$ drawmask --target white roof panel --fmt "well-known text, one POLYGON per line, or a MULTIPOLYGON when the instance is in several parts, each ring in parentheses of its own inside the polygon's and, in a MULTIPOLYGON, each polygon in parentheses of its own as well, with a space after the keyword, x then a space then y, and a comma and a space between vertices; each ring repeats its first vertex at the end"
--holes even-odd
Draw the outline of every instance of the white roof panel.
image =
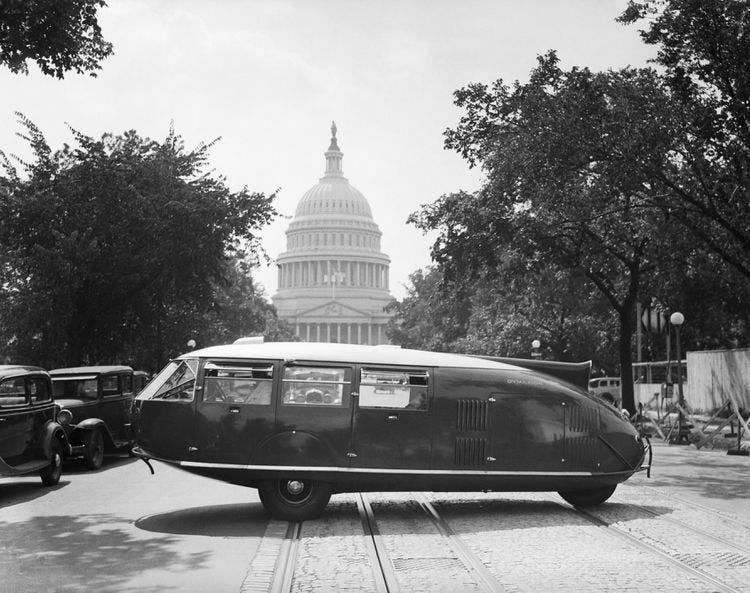
POLYGON ((395 346, 374 346, 343 344, 294 342, 268 342, 260 344, 233 344, 209 347, 181 355, 179 359, 200 358, 213 358, 234 359, 249 358, 291 361, 332 362, 430 367, 474 368, 516 370, 527 370, 520 367, 465 355, 406 349, 395 346))

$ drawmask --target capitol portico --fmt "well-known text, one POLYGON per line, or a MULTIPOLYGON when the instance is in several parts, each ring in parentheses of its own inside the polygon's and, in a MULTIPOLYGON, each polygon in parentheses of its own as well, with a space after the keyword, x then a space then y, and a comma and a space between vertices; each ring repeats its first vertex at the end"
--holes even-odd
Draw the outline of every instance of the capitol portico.
POLYGON ((392 299, 389 289, 389 257, 380 251, 381 231, 373 219, 369 204, 361 192, 352 186, 344 176, 342 166, 343 154, 338 146, 336 123, 331 126, 331 143, 325 154, 325 173, 318 183, 306 192, 298 203, 294 216, 286 232, 286 251, 278 255, 278 291, 272 298, 280 318, 292 324, 297 335, 304 341, 367 344, 388 344, 385 328, 391 315, 383 310, 392 299))

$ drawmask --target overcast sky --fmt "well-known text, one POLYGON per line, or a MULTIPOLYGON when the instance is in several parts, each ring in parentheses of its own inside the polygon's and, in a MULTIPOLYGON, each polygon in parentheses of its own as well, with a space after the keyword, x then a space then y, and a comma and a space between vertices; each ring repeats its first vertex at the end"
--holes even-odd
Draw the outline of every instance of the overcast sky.
MULTIPOLYGON (((112 0, 99 14, 104 37, 114 45, 115 55, 104 61, 98 77, 70 74, 62 81, 41 75, 34 65, 26 77, 0 68, 0 149, 26 157, 30 151, 15 134, 19 130, 14 111, 21 111, 39 126, 54 150, 74 141, 65 124, 93 137, 130 130, 159 141, 167 136, 171 120, 189 148, 221 136, 210 152, 212 167, 227 178, 229 187, 270 193, 279 188, 277 210, 291 217, 300 198, 323 175, 332 119, 336 121, 345 177, 364 194, 383 233, 382 250, 391 257, 391 293, 402 299, 410 273, 429 264, 430 239, 405 222, 411 212, 449 192, 478 189, 482 178, 454 153, 443 149, 443 130, 456 124, 461 113, 452 105, 452 92, 470 82, 526 80, 538 55, 555 48, 564 67, 587 66, 596 70, 644 65, 655 51, 641 42, 636 27, 626 27, 613 21, 625 8, 626 0, 369 0, 210 0, 112 0)), ((284 251, 288 219, 280 219, 263 232, 263 245, 272 258, 284 251)), ((277 290, 275 266, 260 268, 256 275, 269 297, 277 290)))

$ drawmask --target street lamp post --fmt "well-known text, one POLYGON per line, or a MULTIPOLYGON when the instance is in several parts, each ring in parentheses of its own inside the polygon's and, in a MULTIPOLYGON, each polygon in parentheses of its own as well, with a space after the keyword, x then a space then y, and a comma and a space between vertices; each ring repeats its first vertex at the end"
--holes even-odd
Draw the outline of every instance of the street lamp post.
POLYGON ((541 350, 540 352, 541 342, 536 339, 532 341, 532 358, 537 360, 541 359, 541 350))
POLYGON ((193 339, 189 339, 187 342, 187 346, 190 350, 194 350, 195 349, 197 344, 195 340, 193 339))
POLYGON ((687 443, 687 428, 683 414, 684 402, 683 382, 682 381, 681 346, 680 331, 685 319, 683 314, 679 312, 674 312, 670 317, 670 324, 674 327, 675 331, 676 350, 677 362, 678 401, 678 418, 677 435, 671 439, 671 442, 679 444, 683 442, 687 443))

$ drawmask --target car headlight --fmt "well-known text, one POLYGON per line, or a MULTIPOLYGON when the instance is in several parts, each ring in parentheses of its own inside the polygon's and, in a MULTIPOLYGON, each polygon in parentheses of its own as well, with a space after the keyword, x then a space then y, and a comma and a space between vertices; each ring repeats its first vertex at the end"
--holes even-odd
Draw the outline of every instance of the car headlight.
POLYGON ((61 409, 57 415, 57 422, 63 426, 68 426, 72 422, 73 416, 69 410, 65 409, 61 409))

